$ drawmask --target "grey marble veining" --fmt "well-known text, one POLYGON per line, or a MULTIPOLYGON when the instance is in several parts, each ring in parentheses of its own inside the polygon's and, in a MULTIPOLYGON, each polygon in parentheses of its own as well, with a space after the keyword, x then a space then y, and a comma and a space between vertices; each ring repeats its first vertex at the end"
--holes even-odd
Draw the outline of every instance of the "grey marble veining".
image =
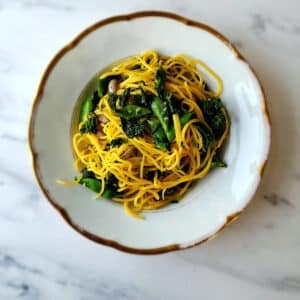
POLYGON ((21 262, 9 254, 0 253, 0 275, 5 274, 5 279, 0 281, 0 293, 1 299, 7 299, 6 297, 16 298, 20 297, 27 299, 59 299, 63 296, 78 299, 131 299, 141 299, 146 296, 149 299, 154 299, 144 291, 133 283, 126 283, 126 289, 123 288, 124 284, 122 278, 118 278, 114 277, 109 274, 105 276, 97 277, 91 273, 84 272, 80 272, 80 270, 67 267, 64 265, 53 265, 48 261, 39 261, 39 267, 32 267, 27 265, 26 262, 21 262), (52 287, 55 292, 49 295, 47 290, 41 288, 41 284, 52 287), (125 290, 130 290, 129 295, 125 290))
MULTIPOLYGON (((265 16, 258 13, 254 13, 251 15, 252 21, 252 30, 257 34, 262 34, 266 32, 269 28, 272 28, 278 31, 285 33, 289 33, 297 35, 300 33, 300 18, 298 17, 294 20, 282 18, 278 18, 277 16, 265 16)), ((297 38, 296 35, 295 38, 297 38)))
POLYGON ((286 4, 281 1, 238 0, 212 1, 124 0, 113 5, 110 1, 32 0, 0 1, 0 299, 76 299, 226 299, 300 299, 300 184, 300 131, 299 72, 300 32, 299 1, 291 0, 286 4), (272 121, 272 146, 268 165, 259 189, 250 205, 238 221, 233 224, 214 240, 199 247, 180 252, 151 257, 128 255, 93 243, 78 235, 61 220, 39 192, 31 168, 31 160, 26 142, 29 116, 34 95, 42 72, 54 53, 88 25, 111 15, 146 9, 173 11, 212 25, 229 37, 253 65, 265 89, 272 121))

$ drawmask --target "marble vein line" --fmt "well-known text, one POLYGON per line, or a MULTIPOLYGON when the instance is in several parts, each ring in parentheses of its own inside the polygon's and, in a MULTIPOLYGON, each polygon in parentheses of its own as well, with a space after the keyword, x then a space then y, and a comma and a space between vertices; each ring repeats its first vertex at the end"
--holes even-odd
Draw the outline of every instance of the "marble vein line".
MULTIPOLYGON (((41 292, 45 292, 45 290, 41 290, 39 286, 36 286, 37 278, 40 283, 53 285, 55 289, 61 291, 61 287, 71 290, 82 297, 78 297, 77 299, 87 299, 94 300, 99 299, 108 300, 112 299, 117 300, 126 300, 153 299, 152 297, 138 287, 132 284, 109 278, 111 276, 100 277, 82 272, 78 272, 78 270, 71 269, 65 266, 55 265, 56 270, 54 275, 49 272, 43 271, 38 268, 32 267, 20 262, 12 256, 6 253, 0 252, 0 273, 1 277, 0 286, 0 295, 2 290, 19 297, 28 297, 25 299, 44 299, 43 295, 38 294, 41 292)), ((47 260, 47 265, 50 263, 47 260)))
MULTIPOLYGON (((289 275, 291 276, 273 277, 272 276, 265 278, 256 278, 244 272, 242 272, 227 265, 220 263, 215 263, 206 261, 202 261, 202 265, 212 270, 228 275, 232 277, 249 283, 264 288, 277 291, 283 291, 294 294, 300 294, 300 276, 295 276, 289 275)), ((187 259, 182 256, 182 254, 178 255, 182 257, 182 259, 190 263, 192 263, 187 259)))
POLYGON ((300 28, 299 24, 300 20, 295 20, 275 19, 272 17, 268 16, 264 16, 261 14, 257 13, 253 13, 252 15, 251 13, 251 27, 254 32, 258 35, 262 35, 263 34, 269 29, 267 28, 272 28, 282 33, 287 33, 296 35, 300 34, 300 28))
POLYGON ((279 195, 275 193, 271 193, 269 194, 265 194, 263 198, 269 203, 274 206, 277 206, 282 204, 293 208, 297 207, 291 202, 291 201, 286 198, 279 195))
POLYGON ((0 268, 4 269, 7 268, 13 268, 17 269, 21 271, 25 271, 31 273, 37 274, 41 274, 43 273, 39 270, 38 269, 29 267, 23 264, 18 262, 16 259, 11 256, 7 254, 4 254, 0 252, 0 268))
POLYGON ((16 172, 10 170, 5 168, 4 167, 0 165, 0 173, 2 173, 4 175, 8 176, 22 184, 26 186, 32 186, 33 182, 32 180, 28 179, 25 177, 16 172))
POLYGON ((6 134, 2 134, 0 137, 0 139, 4 140, 8 142, 11 141, 22 143, 22 144, 26 142, 26 138, 20 137, 15 135, 4 133, 6 134))
MULTIPOLYGON (((64 4, 64 1, 46 0, 41 1, 39 0, 14 0, 14 4, 21 6, 21 8, 26 9, 40 8, 49 9, 56 11, 70 12, 74 10, 73 6, 69 4, 64 4)), ((6 8, 2 4, 2 9, 6 8)), ((1 8, 1 4, 0 2, 0 6, 1 8)))

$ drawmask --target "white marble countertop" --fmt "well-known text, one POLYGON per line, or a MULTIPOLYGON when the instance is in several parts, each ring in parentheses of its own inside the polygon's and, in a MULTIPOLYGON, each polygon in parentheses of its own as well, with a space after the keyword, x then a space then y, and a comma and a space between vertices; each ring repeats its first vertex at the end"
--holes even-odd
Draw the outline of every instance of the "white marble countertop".
POLYGON ((94 0, 80 1, 68 0, 0 0, 0 211, 0 299, 92 299, 273 299, 300 299, 300 99, 300 29, 300 1, 254 0, 199 1, 135 0, 110 1, 94 0), (124 253, 91 242, 70 229, 44 199, 36 184, 31 167, 31 159, 27 144, 27 128, 32 101, 41 75, 48 62, 57 51, 80 31, 100 19, 111 15, 145 9, 169 10, 211 25, 222 32, 233 41, 254 67, 266 91, 272 122, 272 147, 269 162, 261 185, 251 204, 242 217, 214 240, 193 249, 156 256, 137 256, 124 253))

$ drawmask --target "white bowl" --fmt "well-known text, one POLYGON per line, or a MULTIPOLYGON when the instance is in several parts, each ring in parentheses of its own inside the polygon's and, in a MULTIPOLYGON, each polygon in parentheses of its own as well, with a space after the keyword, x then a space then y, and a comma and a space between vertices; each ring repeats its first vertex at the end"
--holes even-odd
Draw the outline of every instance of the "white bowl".
POLYGON ((132 14, 113 17, 99 22, 85 30, 55 56, 48 66, 41 80, 33 106, 30 123, 29 140, 33 158, 33 166, 39 184, 46 197, 68 223, 77 231, 91 240, 129 252, 144 254, 161 253, 185 248, 198 244, 211 238, 240 214, 251 199, 257 189, 268 154, 270 142, 270 125, 262 87, 250 66, 232 44, 222 35, 206 25, 170 13, 156 12, 140 12, 132 14), (78 97, 86 84, 101 69, 122 58, 137 54, 148 49, 154 49, 162 54, 171 55, 182 53, 202 60, 220 75, 224 84, 222 99, 228 109, 231 120, 231 130, 225 151, 225 160, 228 164, 228 168, 214 170, 204 179, 198 182, 179 204, 173 204, 164 209, 145 213, 146 219, 140 220, 130 217, 124 213, 123 207, 105 199, 93 200, 94 194, 81 186, 67 187, 56 184, 57 179, 70 179, 74 177, 73 160, 70 138, 71 117, 78 97))

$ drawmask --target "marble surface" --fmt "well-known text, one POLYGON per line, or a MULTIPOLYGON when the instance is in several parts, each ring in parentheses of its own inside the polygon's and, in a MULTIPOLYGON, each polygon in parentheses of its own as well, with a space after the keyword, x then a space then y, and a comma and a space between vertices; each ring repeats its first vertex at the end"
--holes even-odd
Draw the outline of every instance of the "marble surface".
POLYGON ((299 75, 300 65, 300 2, 296 0, 286 2, 274 0, 217 1, 141 0, 104 1, 100 0, 75 1, 35 0, 0 0, 0 219, 0 299, 205 299, 300 299, 300 125, 299 75), (272 145, 269 162, 261 186, 250 205, 241 218, 214 240, 199 247, 184 251, 155 256, 137 256, 124 253, 96 244, 82 237, 69 228, 44 199, 34 179, 27 143, 27 129, 31 105, 41 74, 53 54, 85 27, 102 18, 116 14, 146 9, 169 10, 208 23, 221 31, 233 41, 255 68, 265 89, 272 119, 272 145))

